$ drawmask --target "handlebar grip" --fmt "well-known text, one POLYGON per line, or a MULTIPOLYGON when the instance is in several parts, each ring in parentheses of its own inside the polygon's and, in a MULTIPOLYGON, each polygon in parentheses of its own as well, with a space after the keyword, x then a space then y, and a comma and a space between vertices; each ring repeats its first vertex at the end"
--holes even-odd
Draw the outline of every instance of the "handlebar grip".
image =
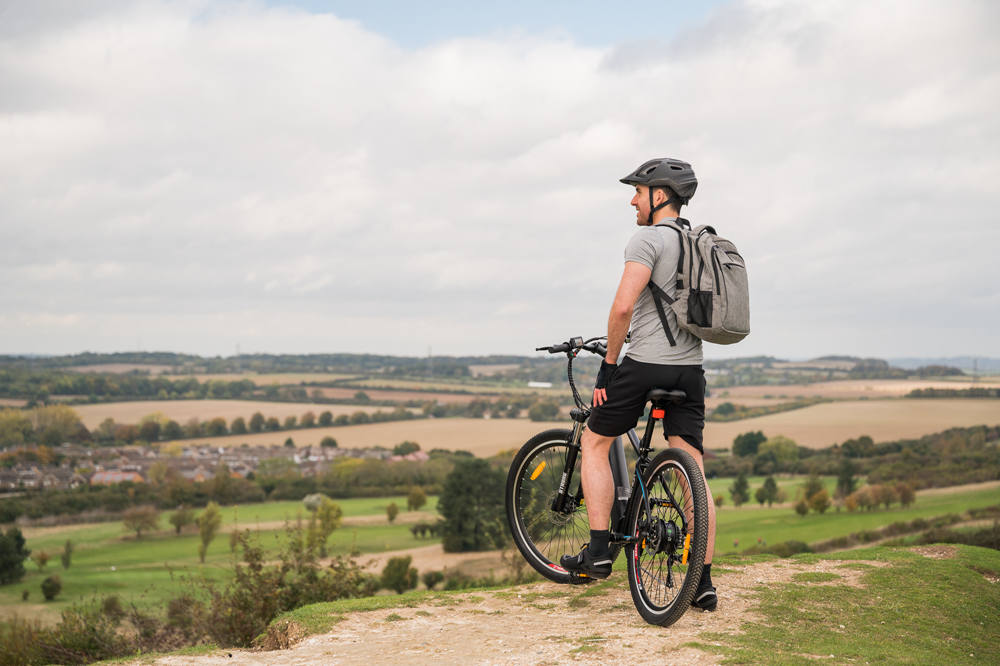
POLYGON ((567 343, 560 343, 549 348, 549 353, 557 353, 566 352, 570 350, 570 345, 567 343))

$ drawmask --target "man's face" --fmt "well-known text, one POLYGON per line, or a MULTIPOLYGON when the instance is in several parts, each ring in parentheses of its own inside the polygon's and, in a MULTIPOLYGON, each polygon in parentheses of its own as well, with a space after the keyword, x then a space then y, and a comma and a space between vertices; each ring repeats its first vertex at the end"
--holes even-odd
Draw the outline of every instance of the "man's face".
POLYGON ((635 185, 635 193, 630 203, 636 210, 636 224, 640 226, 646 226, 648 222, 650 209, 649 200, 648 187, 643 185, 635 185))

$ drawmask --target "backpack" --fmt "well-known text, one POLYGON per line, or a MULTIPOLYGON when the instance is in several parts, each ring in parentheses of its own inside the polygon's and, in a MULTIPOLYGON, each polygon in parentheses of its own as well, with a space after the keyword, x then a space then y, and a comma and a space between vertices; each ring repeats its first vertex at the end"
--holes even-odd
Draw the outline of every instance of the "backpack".
POLYGON ((678 325, 704 341, 720 344, 732 344, 740 341, 749 334, 749 295, 747 274, 744 260, 733 243, 718 236, 713 227, 704 225, 691 229, 689 221, 678 217, 676 222, 661 223, 654 226, 667 227, 677 232, 680 242, 676 287, 678 296, 674 299, 651 281, 648 285, 662 325, 671 346, 676 344, 668 323, 663 303, 667 303, 674 312, 678 325))

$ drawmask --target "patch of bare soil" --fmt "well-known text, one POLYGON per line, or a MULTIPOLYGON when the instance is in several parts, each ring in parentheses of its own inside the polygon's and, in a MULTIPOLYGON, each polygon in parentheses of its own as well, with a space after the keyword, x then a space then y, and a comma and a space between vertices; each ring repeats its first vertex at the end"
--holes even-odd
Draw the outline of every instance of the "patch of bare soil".
POLYGON ((934 545, 922 546, 912 548, 912 551, 929 558, 934 559, 949 559, 954 558, 957 552, 957 547, 948 545, 936 544, 934 545))
MULTIPOLYGON (((161 657, 154 662, 161 665, 200 664, 370 664, 374 662, 400 664, 556 664, 582 662, 629 664, 648 661, 652 654, 658 664, 718 664, 722 657, 686 645, 708 632, 737 633, 744 621, 754 619, 754 591, 762 587, 792 581, 794 575, 803 571, 835 573, 839 578, 831 584, 859 585, 863 571, 845 567, 841 561, 823 561, 807 564, 783 560, 738 567, 730 566, 713 577, 719 593, 719 610, 709 614, 692 609, 670 628, 647 625, 634 609, 624 572, 615 572, 610 587, 566 586, 546 582, 524 585, 504 590, 449 595, 411 607, 351 613, 335 625, 330 633, 308 637, 286 649, 272 651, 228 650, 201 657, 161 657)), ((271 643, 276 646, 293 643, 286 628, 271 643)))

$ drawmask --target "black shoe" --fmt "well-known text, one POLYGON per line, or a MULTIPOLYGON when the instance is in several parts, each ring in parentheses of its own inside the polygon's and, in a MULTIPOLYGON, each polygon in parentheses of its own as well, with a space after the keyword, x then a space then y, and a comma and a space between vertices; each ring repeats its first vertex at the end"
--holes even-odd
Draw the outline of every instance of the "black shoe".
POLYGON ((715 587, 709 587, 704 589, 699 589, 696 593, 694 598, 691 603, 691 607, 705 611, 712 612, 716 610, 718 600, 715 587))
POLYGON ((608 577, 611 573, 613 561, 610 555, 596 558, 592 556, 587 545, 585 545, 578 555, 563 555, 560 560, 561 566, 571 573, 576 573, 590 577, 603 579, 608 577))

